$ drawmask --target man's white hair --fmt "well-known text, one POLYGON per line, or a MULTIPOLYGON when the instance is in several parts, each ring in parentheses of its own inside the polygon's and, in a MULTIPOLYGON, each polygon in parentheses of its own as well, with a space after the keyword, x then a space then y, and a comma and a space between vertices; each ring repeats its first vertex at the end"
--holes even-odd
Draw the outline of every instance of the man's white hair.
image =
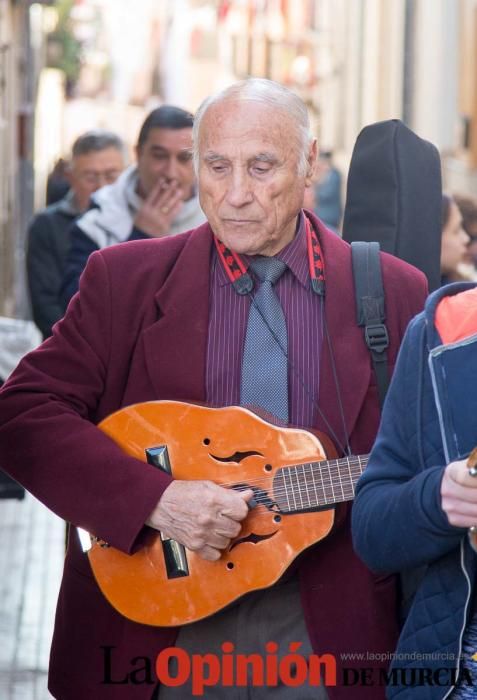
POLYGON ((194 117, 193 134, 193 148, 194 166, 197 174, 199 163, 199 136, 202 121, 208 109, 219 102, 232 101, 248 101, 257 102, 267 105, 284 113, 289 117, 296 130, 296 146, 299 153, 298 162, 298 175, 303 176, 307 173, 309 149, 314 137, 311 132, 308 111, 306 106, 299 96, 279 83, 264 78, 250 78, 238 82, 206 98, 201 104, 194 117))

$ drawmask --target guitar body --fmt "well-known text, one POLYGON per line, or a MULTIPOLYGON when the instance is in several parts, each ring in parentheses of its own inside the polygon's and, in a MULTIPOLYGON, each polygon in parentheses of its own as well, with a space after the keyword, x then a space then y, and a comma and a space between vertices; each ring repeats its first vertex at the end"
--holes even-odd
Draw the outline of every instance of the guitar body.
POLYGON ((186 480, 210 480, 225 486, 250 485, 269 495, 269 502, 256 504, 243 522, 241 533, 217 562, 205 561, 189 550, 185 550, 188 574, 171 578, 165 562, 163 541, 159 532, 148 530, 143 548, 130 556, 98 540, 89 551, 89 558, 97 583, 107 599, 122 615, 136 622, 159 626, 183 625, 209 616, 251 591, 266 588, 275 583, 300 553, 326 536, 333 525, 334 509, 308 512, 284 512, 276 503, 290 502, 290 494, 284 494, 283 481, 273 480, 279 468, 328 458, 320 441, 313 433, 302 430, 275 427, 243 408, 233 407, 214 409, 170 401, 159 401, 138 404, 122 409, 106 419, 98 426, 131 456, 146 461, 145 450, 166 444, 173 477, 186 480))

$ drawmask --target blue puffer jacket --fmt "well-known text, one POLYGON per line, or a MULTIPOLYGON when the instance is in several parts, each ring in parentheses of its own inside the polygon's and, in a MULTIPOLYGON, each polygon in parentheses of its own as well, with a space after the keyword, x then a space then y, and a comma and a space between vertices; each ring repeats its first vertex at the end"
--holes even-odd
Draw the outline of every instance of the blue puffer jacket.
POLYGON ((440 503, 440 486, 445 465, 451 461, 465 458, 477 443, 477 335, 444 347, 434 325, 435 310, 441 297, 474 287, 473 283, 458 283, 439 289, 429 297, 424 311, 411 322, 403 342, 384 408, 380 430, 367 467, 359 482, 353 509, 353 534, 356 551, 372 570, 387 572, 402 572, 406 577, 420 568, 420 579, 391 667, 395 671, 388 681, 387 698, 441 700, 451 694, 461 648, 463 631, 474 602, 477 557, 468 544, 467 531, 450 525, 440 503), (433 673, 425 679, 425 673, 416 669, 430 669, 433 673))

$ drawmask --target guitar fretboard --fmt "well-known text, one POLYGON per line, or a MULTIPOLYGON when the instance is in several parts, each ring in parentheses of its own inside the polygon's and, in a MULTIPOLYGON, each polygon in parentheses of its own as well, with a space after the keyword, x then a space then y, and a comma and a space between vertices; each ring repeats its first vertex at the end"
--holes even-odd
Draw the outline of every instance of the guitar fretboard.
POLYGON ((368 461, 369 455, 360 455, 331 460, 288 466, 277 469, 273 482, 273 497, 282 512, 299 512, 314 509, 354 499, 356 484, 368 461))

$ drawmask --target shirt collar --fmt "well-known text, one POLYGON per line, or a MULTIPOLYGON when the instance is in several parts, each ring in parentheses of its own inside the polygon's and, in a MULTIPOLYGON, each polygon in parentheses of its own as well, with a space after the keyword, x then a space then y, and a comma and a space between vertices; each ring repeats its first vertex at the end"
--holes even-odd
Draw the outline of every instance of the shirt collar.
MULTIPOLYGON (((310 285, 310 278, 308 262, 308 252, 304 214, 302 209, 298 216, 296 233, 292 241, 279 252, 276 257, 284 262, 303 287, 308 288, 310 285)), ((218 268, 218 283, 220 287, 231 283, 219 259, 214 246, 214 263, 218 268)), ((247 268, 252 256, 243 255, 242 259, 247 268)))

